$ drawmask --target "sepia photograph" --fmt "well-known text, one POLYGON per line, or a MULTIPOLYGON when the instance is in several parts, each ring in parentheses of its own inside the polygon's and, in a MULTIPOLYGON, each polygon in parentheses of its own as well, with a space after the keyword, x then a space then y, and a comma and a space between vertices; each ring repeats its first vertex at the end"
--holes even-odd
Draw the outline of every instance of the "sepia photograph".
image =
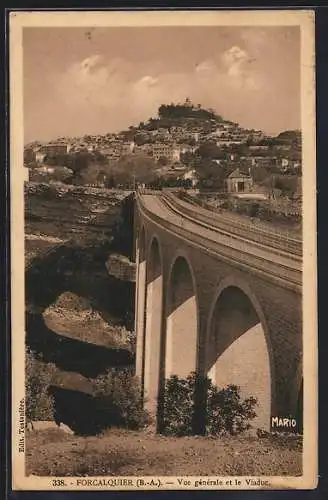
POLYGON ((11 12, 9 27, 10 57, 10 118, 12 354, 12 477, 14 490, 131 490, 312 489, 317 485, 317 373, 316 206, 314 16, 311 10, 223 11, 108 11, 11 12))

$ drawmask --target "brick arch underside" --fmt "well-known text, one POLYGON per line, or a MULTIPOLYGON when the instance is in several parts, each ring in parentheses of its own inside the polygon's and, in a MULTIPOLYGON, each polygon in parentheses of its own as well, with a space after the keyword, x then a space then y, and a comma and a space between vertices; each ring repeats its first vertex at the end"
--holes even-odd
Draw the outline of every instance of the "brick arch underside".
POLYGON ((135 309, 136 313, 135 322, 135 329, 137 337, 136 340, 136 369, 135 367, 136 374, 140 379, 143 385, 144 373, 144 349, 145 325, 146 317, 145 313, 146 297, 146 235, 144 226, 141 226, 137 240, 137 278, 136 301, 135 309))
POLYGON ((175 259, 171 269, 168 287, 166 317, 166 344, 165 367, 165 377, 167 378, 172 375, 176 375, 180 377, 185 377, 197 370, 198 332, 198 312, 195 281, 192 273, 192 269, 186 258, 180 255, 175 259))
POLYGON ((214 303, 209 321, 206 370, 209 376, 218 387, 225 387, 231 384, 239 386, 243 397, 254 396, 257 400, 257 405, 255 409, 257 416, 252 422, 253 427, 270 430, 272 395, 272 375, 270 355, 270 350, 264 329, 258 313, 258 309, 244 290, 234 284, 230 284, 221 290, 214 303))
POLYGON ((157 237, 153 237, 147 253, 146 286, 145 331, 144 352, 143 385, 147 408, 155 414, 157 410, 157 398, 160 380, 161 335, 162 325, 163 293, 163 264, 160 244, 157 237))

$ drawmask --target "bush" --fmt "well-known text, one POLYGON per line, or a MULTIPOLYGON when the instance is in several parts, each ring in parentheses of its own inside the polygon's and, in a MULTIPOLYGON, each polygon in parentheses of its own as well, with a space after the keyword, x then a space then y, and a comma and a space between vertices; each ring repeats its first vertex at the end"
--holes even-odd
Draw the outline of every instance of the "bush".
POLYGON ((130 429, 141 429, 150 423, 148 411, 144 410, 140 385, 138 379, 133 375, 129 369, 120 370, 116 369, 111 369, 105 374, 98 377, 93 381, 94 389, 94 396, 99 400, 98 410, 103 430, 113 426, 118 427, 122 427, 130 429))
POLYGON ((163 423, 164 433, 170 435, 175 435, 180 436, 192 434, 194 405, 195 378, 193 374, 184 379, 180 378, 173 374, 169 379, 165 381, 164 396, 164 418, 163 423))
POLYGON ((53 420, 53 397, 48 393, 49 387, 52 383, 57 370, 54 364, 47 364, 36 358, 33 352, 27 347, 25 360, 26 364, 26 417, 27 421, 38 420, 53 420))
POLYGON ((251 427, 250 421, 256 417, 256 413, 253 408, 257 405, 257 400, 252 396, 243 400, 240 395, 240 388, 234 385, 230 385, 226 388, 220 389, 210 383, 207 400, 207 433, 211 435, 219 435, 224 432, 234 435, 239 434, 247 430, 251 427))
POLYGON ((256 415, 254 408, 257 403, 255 397, 250 397, 243 400, 240 395, 240 387, 231 385, 223 389, 216 388, 208 377, 200 377, 193 373, 184 379, 173 375, 165 382, 164 394, 163 421, 164 434, 180 436, 190 435, 194 433, 193 424, 195 409, 195 392, 196 384, 200 383, 207 395, 206 400, 206 434, 211 435, 219 435, 225 433, 233 434, 233 435, 241 433, 250 428, 250 422, 256 415))
POLYGON ((260 209, 259 203, 255 203, 253 202, 246 206, 246 212, 248 216, 253 217, 257 217, 259 212, 259 207, 260 209))

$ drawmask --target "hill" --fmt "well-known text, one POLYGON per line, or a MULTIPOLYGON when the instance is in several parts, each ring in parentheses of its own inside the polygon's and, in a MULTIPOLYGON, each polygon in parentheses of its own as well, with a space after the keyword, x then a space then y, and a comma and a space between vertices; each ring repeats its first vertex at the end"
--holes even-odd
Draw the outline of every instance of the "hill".
POLYGON ((288 131, 284 131, 279 134, 278 133, 277 139, 285 140, 288 141, 292 142, 301 138, 301 131, 297 130, 286 130, 288 131))
POLYGON ((203 109, 199 103, 195 107, 188 98, 187 98, 184 104, 163 104, 158 107, 158 116, 150 118, 147 123, 141 122, 135 130, 144 131, 152 131, 160 129, 169 129, 175 126, 183 127, 187 130, 193 127, 198 126, 203 127, 207 122, 208 124, 223 123, 221 122, 232 123, 226 121, 212 109, 203 109))
MULTIPOLYGON (((116 134, 110 134, 94 136, 88 135, 78 138, 66 139, 64 143, 57 139, 66 152, 60 153, 52 148, 54 143, 45 146, 47 154, 43 156, 34 151, 26 151, 25 162, 30 168, 31 180, 44 180, 44 176, 67 183, 107 187, 124 187, 132 189, 136 182, 148 184, 155 182, 156 178, 166 174, 178 180, 186 173, 176 168, 176 164, 182 164, 190 177, 195 169, 202 179, 209 182, 212 187, 221 188, 227 173, 237 168, 249 170, 254 167, 266 168, 268 176, 283 173, 299 175, 301 170, 301 132, 297 130, 286 130, 275 136, 267 136, 260 130, 244 128, 238 124, 223 117, 213 109, 205 109, 199 104, 194 105, 188 97, 184 103, 161 104, 158 108, 156 116, 150 117, 147 121, 132 125, 116 134), (58 166, 68 167, 73 171, 67 178, 58 170, 58 166), (42 162, 46 165, 39 169, 34 167, 38 167, 42 162), (214 180, 219 177, 220 183, 214 180)), ((193 181, 197 183, 197 175, 193 181)))

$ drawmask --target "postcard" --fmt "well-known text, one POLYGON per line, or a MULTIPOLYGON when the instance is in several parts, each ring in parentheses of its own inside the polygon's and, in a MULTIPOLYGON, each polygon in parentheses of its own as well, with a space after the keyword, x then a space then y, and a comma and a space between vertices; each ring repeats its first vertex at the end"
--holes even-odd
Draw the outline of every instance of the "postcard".
POLYGON ((314 11, 308 10, 271 10, 137 11, 11 11, 9 16, 11 269, 12 417, 12 490, 56 491, 311 489, 317 486, 317 347, 315 89, 314 11))

